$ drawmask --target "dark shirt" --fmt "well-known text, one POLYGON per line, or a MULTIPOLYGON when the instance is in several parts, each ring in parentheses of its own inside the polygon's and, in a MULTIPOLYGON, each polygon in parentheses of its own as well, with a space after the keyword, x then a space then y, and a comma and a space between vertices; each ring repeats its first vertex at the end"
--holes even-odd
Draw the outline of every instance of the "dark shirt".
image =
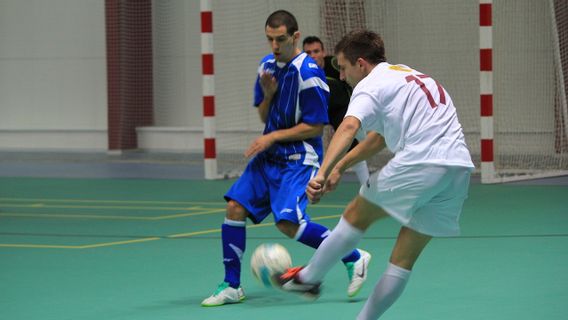
MULTIPOLYGON (((328 106, 328 114, 330 123, 336 131, 346 114, 352 90, 352 88, 345 81, 341 81, 340 78, 339 71, 334 68, 331 61, 332 57, 327 55, 324 59, 325 63, 324 67, 324 71, 326 75, 326 79, 330 90, 330 94, 328 106)), ((358 143, 355 139, 349 150, 353 149, 358 143)))

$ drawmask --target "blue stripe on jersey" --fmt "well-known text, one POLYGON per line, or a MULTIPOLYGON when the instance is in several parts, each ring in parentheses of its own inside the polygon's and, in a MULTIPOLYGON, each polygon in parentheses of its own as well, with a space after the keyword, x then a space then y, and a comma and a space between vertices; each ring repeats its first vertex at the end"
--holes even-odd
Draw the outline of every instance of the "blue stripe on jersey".
MULTIPOLYGON (((269 54, 261 60, 254 89, 254 105, 258 106, 262 101, 264 97, 259 81, 259 77, 262 71, 270 72, 277 80, 278 88, 271 104, 263 134, 267 134, 274 131, 293 127, 301 122, 311 124, 329 124, 327 112, 329 93, 329 88, 326 82, 323 70, 319 68, 314 60, 305 53, 302 53, 286 64, 276 62, 273 54, 269 54)), ((265 151, 272 159, 279 161, 299 161, 307 165, 319 166, 323 155, 323 146, 321 136, 300 141, 277 143, 265 151)))

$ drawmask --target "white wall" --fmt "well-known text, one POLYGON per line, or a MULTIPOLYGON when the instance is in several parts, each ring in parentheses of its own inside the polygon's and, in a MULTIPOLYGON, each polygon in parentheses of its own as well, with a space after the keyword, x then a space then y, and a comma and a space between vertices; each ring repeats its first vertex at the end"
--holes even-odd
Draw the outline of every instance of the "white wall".
POLYGON ((0 136, 0 149, 106 149, 107 109, 106 76, 106 60, 104 0, 0 0, 0 136))

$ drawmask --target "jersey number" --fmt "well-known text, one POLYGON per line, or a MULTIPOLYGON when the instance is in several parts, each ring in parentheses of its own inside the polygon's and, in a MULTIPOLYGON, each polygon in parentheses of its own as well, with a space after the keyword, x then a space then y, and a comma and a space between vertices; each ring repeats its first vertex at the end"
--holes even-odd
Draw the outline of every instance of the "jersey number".
MULTIPOLYGON (((416 75, 410 75, 405 78, 408 84, 408 82, 410 82, 414 81, 421 89, 426 95, 431 107, 432 108, 436 108, 438 104, 436 104, 433 98, 431 93, 425 85, 420 79, 429 78, 430 78, 428 75, 420 74, 416 75)), ((438 88, 438 90, 440 97, 440 103, 442 104, 446 104, 445 94, 443 88, 438 82, 434 80, 438 88)))

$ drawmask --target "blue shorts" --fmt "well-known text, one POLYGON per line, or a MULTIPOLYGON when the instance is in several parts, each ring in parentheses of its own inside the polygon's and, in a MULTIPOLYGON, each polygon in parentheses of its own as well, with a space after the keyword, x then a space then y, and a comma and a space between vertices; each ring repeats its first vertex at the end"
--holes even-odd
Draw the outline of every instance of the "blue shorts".
POLYGON ((224 196, 227 201, 234 200, 244 207, 250 214, 250 219, 256 224, 260 223, 272 212, 274 216, 274 221, 287 220, 299 224, 305 221, 309 221, 309 217, 306 212, 308 201, 305 191, 308 182, 317 173, 318 167, 300 164, 295 161, 287 162, 278 162, 271 160, 264 154, 259 154, 250 161, 241 177, 235 182, 224 196))

